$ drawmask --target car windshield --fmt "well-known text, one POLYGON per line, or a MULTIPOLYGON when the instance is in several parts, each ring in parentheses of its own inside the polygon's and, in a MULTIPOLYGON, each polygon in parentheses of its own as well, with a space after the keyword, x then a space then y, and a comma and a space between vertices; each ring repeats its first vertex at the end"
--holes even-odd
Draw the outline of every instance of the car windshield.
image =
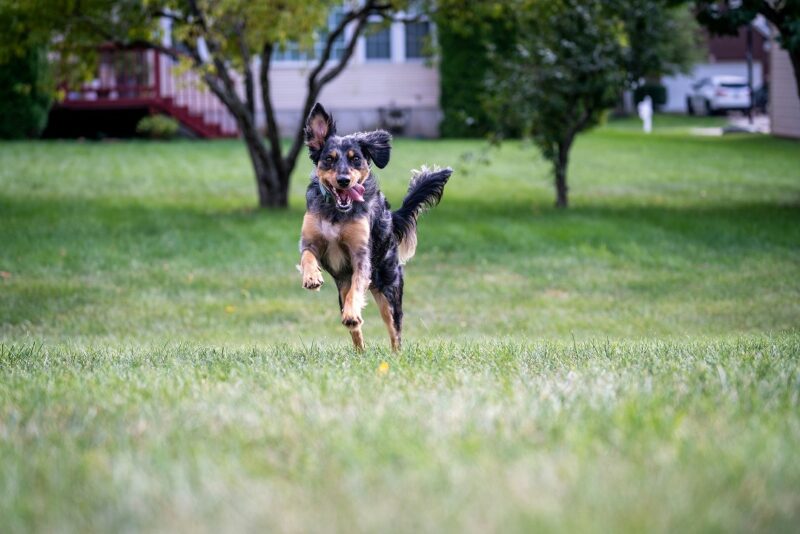
POLYGON ((720 84, 721 87, 726 88, 733 88, 740 89, 745 88, 748 86, 744 83, 732 82, 725 82, 720 84))

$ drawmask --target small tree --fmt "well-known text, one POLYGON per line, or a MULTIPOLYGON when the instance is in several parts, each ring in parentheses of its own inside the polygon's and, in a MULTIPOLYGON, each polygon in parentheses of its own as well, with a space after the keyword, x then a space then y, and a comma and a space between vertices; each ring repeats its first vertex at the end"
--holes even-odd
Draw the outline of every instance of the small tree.
POLYGON ((672 0, 512 0, 510 7, 515 14, 515 27, 512 34, 516 40, 516 54, 495 54, 495 63, 499 66, 489 78, 487 88, 492 95, 489 104, 497 129, 503 132, 521 131, 529 135, 553 167, 557 207, 564 208, 568 205, 567 175, 570 151, 578 134, 600 123, 607 109, 613 107, 624 88, 635 88, 648 79, 687 70, 695 57, 696 40, 694 24, 687 9, 672 0))
POLYGON ((51 99, 52 90, 50 82, 47 59, 42 48, 37 47, 24 51, 20 57, 10 57, 0 64, 0 134, 0 138, 13 138, 38 137, 46 125, 51 99))
POLYGON ((798 96, 800 96, 800 0, 696 0, 697 16, 698 21, 709 29, 712 33, 720 35, 736 35, 740 28, 752 22, 759 13, 763 16, 778 30, 779 36, 778 40, 781 46, 788 52, 793 68, 798 96))
POLYGON ((497 60, 503 66, 488 84, 496 91, 491 111, 501 125, 521 126, 539 148, 545 158, 553 164, 557 208, 568 207, 567 171, 570 151, 577 134, 599 123, 605 110, 615 105, 619 90, 625 83, 623 34, 617 19, 611 17, 602 0, 518 0, 517 55, 497 60))
POLYGON ((158 50, 183 63, 195 71, 235 118, 253 166, 260 206, 274 208, 287 207, 290 177, 303 146, 304 121, 323 88, 344 71, 371 15, 389 16, 401 2, 397 0, 350 0, 339 23, 328 32, 320 32, 332 7, 342 5, 338 0, 120 0, 113 2, 102 0, 41 0, 34 2, 0 2, 0 20, 11 20, 10 29, 0 37, 0 58, 27 40, 47 43, 60 59, 62 75, 91 71, 97 45, 104 43, 143 46, 158 50), (317 36, 322 38, 321 52, 311 62, 306 78, 306 92, 302 108, 287 151, 282 145, 271 95, 270 65, 273 51, 294 41, 310 51, 317 36), (172 22, 173 46, 164 46, 161 22, 165 18, 172 22), (256 100, 261 101, 266 129, 266 143, 257 129, 256 100), (345 38, 341 54, 335 58, 334 47, 339 38, 345 38), (244 95, 238 92, 234 71, 244 83, 244 95), (258 58, 258 72, 254 71, 254 58, 258 58), (260 93, 256 94, 256 78, 260 83, 260 93))

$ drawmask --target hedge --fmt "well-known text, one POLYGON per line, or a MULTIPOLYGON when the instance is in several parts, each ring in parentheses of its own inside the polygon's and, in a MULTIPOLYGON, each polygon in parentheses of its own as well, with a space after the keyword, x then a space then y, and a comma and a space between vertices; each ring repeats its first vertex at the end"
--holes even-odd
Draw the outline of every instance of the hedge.
POLYGON ((41 48, 29 50, 24 56, 15 58, 0 66, 0 134, 0 138, 15 138, 38 137, 46 125, 51 102, 49 71, 46 52, 41 48))

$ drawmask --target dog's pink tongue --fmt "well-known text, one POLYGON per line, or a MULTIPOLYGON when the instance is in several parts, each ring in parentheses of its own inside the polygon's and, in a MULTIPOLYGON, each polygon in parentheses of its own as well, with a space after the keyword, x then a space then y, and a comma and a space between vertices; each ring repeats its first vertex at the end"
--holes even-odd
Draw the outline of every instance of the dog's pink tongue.
POLYGON ((364 186, 360 184, 356 184, 351 187, 345 191, 347 195, 351 200, 361 202, 363 201, 363 194, 365 190, 364 186))

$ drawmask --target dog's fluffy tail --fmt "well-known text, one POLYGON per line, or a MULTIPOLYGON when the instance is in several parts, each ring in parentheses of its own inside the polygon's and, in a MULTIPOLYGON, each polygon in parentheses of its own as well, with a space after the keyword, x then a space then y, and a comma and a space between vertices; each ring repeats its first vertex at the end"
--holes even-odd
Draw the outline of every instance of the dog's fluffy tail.
POLYGON ((443 169, 437 167, 429 168, 424 166, 419 170, 412 171, 412 177, 407 194, 400 208, 392 213, 393 231, 399 242, 398 252, 400 262, 404 263, 414 256, 417 242, 416 227, 418 216, 427 208, 435 206, 441 199, 446 184, 452 173, 452 169, 448 167, 443 169))

